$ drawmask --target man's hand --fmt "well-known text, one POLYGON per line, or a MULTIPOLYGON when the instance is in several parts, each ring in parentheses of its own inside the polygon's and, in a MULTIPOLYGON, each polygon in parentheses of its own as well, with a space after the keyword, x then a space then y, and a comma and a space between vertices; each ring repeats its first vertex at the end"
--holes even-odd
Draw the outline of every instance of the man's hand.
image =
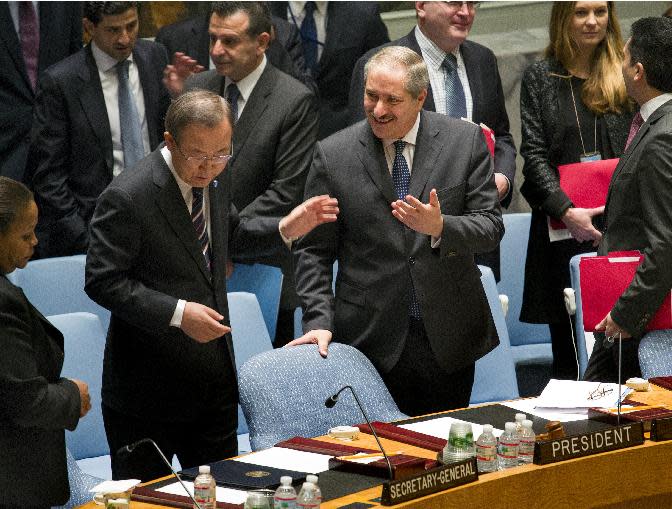
POLYGON ((196 60, 181 52, 176 52, 173 57, 172 63, 166 66, 163 72, 163 82, 171 97, 175 98, 181 94, 184 88, 185 81, 193 74, 203 71, 205 68, 199 64, 196 60))
POLYGON ((230 327, 221 324, 220 322, 224 317, 216 311, 206 306, 193 302, 187 302, 184 309, 181 325, 182 331, 197 342, 202 343, 206 343, 222 336, 231 331, 230 327))
POLYGON ((296 207, 286 216, 280 221, 280 230, 285 237, 289 239, 296 239, 308 233, 321 224, 329 222, 335 222, 339 211, 337 198, 332 198, 328 195, 321 195, 310 198, 296 207))
POLYGON ((332 332, 327 330, 312 330, 302 336, 288 343, 285 347, 290 347, 305 344, 317 344, 319 353, 322 357, 326 358, 328 353, 328 346, 332 338, 332 332))
POLYGON ((592 217, 603 214, 604 210, 604 206, 594 208, 578 208, 570 207, 564 214, 561 219, 567 227, 573 238, 580 242, 592 241, 594 246, 598 245, 602 235, 592 224, 592 217))
POLYGON ((398 200, 391 203, 393 216, 410 228, 418 232, 438 238, 441 237, 443 230, 443 219, 437 194, 436 189, 431 189, 428 204, 424 204, 411 195, 406 195, 406 201, 398 200))
POLYGON ((91 404, 90 395, 88 389, 88 385, 84 382, 80 380, 76 379, 70 379, 77 387, 79 391, 80 397, 80 418, 85 416, 91 408, 91 404))
POLYGON ((506 197, 508 193, 509 189, 509 181, 505 175, 501 173, 495 172, 494 174, 496 186, 498 191, 498 197, 500 201, 506 197))
POLYGON ((608 339, 616 339, 620 335, 622 339, 631 338, 631 335, 626 331, 618 326, 611 317, 611 313, 608 313, 605 317, 600 323, 596 325, 596 331, 603 331, 608 339))

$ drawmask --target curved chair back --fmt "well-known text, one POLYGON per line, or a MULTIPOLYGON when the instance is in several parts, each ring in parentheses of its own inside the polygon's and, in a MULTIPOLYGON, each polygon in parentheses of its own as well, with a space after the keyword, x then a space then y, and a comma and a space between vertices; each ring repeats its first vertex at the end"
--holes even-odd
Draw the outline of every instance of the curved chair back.
POLYGON ((45 316, 77 312, 88 312, 97 315, 100 319, 104 332, 109 327, 110 312, 90 299, 84 290, 85 267, 86 261, 85 254, 72 256, 41 259, 29 262, 25 268, 15 271, 16 285, 21 287, 31 303, 45 316))
POLYGON ((93 494, 88 491, 104 480, 93 476, 82 471, 69 449, 66 449, 68 475, 70 488, 70 498, 66 504, 62 506, 58 506, 53 509, 71 509, 87 503, 91 502, 93 494))
POLYGON ((283 277, 280 268, 262 264, 246 264, 236 263, 232 275, 227 281, 227 292, 246 292, 253 293, 256 297, 262 312, 268 333, 271 339, 275 337, 283 277))
POLYGON ((470 400, 470 404, 505 400, 519 397, 519 393, 514 362, 506 324, 493 272, 489 267, 479 266, 481 273, 481 279, 488 301, 499 338, 500 344, 493 350, 476 362, 475 377, 470 400))
POLYGON ((91 409, 87 415, 81 419, 76 429, 72 432, 66 432, 66 442, 69 449, 77 460, 108 455, 109 450, 102 417, 101 396, 103 360, 105 341, 103 330, 98 317, 90 313, 70 313, 47 317, 52 324, 61 331, 65 340, 65 358, 62 371, 63 377, 80 379, 88 384, 91 398, 91 409))
POLYGON ((582 378, 587 366, 589 357, 586 339, 586 333, 584 329, 583 321, 582 304, 580 282, 580 258, 596 256, 596 252, 574 255, 570 260, 570 274, 571 284, 574 291, 576 307, 575 320, 575 332, 574 330, 579 366, 579 377, 582 378))
POLYGON ((325 434, 332 426, 359 423, 364 421, 351 393, 347 390, 342 393, 336 406, 330 409, 325 407, 325 401, 345 385, 353 386, 371 420, 390 421, 406 418, 399 410, 373 365, 359 350, 344 344, 334 342, 330 345, 328 357, 322 359, 315 345, 305 345, 268 351, 251 358, 239 370, 239 386, 241 402, 250 430, 250 441, 253 451, 269 447, 280 441, 296 436, 310 437, 325 434))
POLYGON ((643 378, 647 379, 653 377, 668 376, 672 376, 672 330, 657 330, 646 333, 640 343, 638 352, 640 367, 643 378))

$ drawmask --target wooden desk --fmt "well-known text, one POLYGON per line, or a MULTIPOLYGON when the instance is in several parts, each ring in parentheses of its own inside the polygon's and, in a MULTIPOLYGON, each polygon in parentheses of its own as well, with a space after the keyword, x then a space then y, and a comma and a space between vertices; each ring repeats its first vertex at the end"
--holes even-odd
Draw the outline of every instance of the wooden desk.
MULTIPOLYGON (((575 459, 543 466, 529 465, 481 475, 477 482, 392 507, 420 509, 465 509, 472 508, 513 509, 517 507, 533 509, 583 509, 587 508, 618 509, 672 509, 672 441, 655 443, 647 440, 644 445, 575 459)), ((382 487, 376 487, 321 504, 323 509, 335 509, 354 502, 368 503, 381 495, 382 487)), ((435 458, 434 452, 386 439, 380 439, 387 451, 400 451, 420 457, 435 458)), ((630 399, 650 404, 668 403, 672 396, 672 392, 655 389, 649 393, 638 393, 630 399)), ((376 449, 375 441, 371 435, 361 434, 356 444, 376 449)), ((130 509, 155 509, 159 506, 132 501, 130 509)), ((88 509, 101 509, 92 502, 81 507, 88 509)), ((339 443, 328 437, 318 437, 320 441, 339 443)))

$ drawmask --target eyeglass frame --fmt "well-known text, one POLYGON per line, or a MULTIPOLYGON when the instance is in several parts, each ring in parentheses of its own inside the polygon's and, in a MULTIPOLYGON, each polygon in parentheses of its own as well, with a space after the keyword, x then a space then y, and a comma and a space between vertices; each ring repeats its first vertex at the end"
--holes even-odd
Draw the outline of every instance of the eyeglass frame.
POLYGON ((444 1, 443 3, 452 9, 457 10, 455 11, 462 9, 463 5, 467 7, 468 11, 475 11, 479 6, 482 3, 478 1, 444 1))
POLYGON ((213 165, 220 165, 225 167, 233 156, 232 154, 207 156, 186 156, 179 146, 177 140, 174 140, 175 144, 180 154, 185 160, 187 163, 192 164, 198 163, 199 165, 208 161, 211 161, 213 165))

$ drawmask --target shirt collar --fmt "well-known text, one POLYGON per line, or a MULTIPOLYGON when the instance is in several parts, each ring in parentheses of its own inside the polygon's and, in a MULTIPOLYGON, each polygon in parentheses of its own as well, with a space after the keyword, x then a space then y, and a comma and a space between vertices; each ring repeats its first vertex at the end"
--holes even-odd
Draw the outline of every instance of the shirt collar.
POLYGON ((664 93, 659 95, 643 104, 640 108, 640 113, 645 123, 651 115, 661 106, 672 99, 672 93, 664 93))
MULTIPOLYGON (((244 102, 246 102, 254 89, 264 70, 267 64, 267 59, 264 53, 261 63, 255 69, 242 79, 235 83, 242 97, 244 102)), ((233 81, 227 77, 224 84, 227 86, 233 81)))
MULTIPOLYGON (((105 52, 96 45, 94 41, 90 41, 92 53, 98 69, 103 72, 107 72, 114 68, 117 65, 118 61, 105 52)), ((133 55, 132 51, 127 60, 133 62, 133 55)))
MULTIPOLYGON (((416 120, 414 124, 411 128, 401 140, 405 142, 414 146, 416 145, 417 136, 419 128, 420 117, 420 113, 418 113, 416 120)), ((384 139, 382 140, 384 148, 387 148, 392 145, 398 140, 396 139, 384 139)))
MULTIPOLYGON (((440 48, 421 31, 418 25, 415 26, 415 36, 422 53, 423 58, 429 66, 437 70, 440 69, 447 54, 447 53, 440 48)), ((459 62, 460 59, 460 46, 458 45, 451 53, 456 57, 459 62)))

